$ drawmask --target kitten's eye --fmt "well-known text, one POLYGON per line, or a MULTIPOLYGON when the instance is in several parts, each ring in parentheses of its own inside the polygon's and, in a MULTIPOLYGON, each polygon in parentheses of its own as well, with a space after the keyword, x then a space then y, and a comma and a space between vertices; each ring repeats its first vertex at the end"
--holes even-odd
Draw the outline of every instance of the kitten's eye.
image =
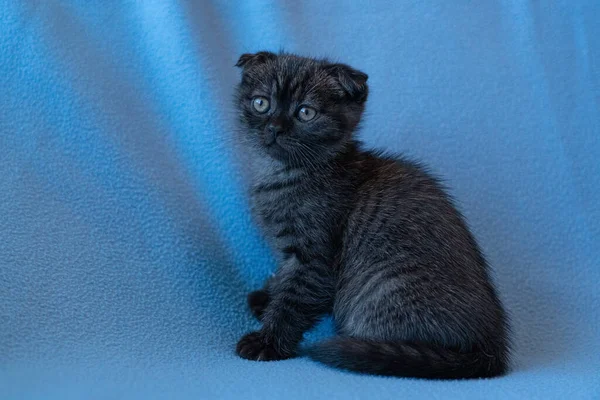
POLYGON ((314 119, 317 113, 315 109, 305 106, 303 106, 299 109, 298 114, 298 119, 304 122, 310 121, 310 120, 314 119))
POLYGON ((252 105, 255 110, 259 113, 264 113, 268 111, 270 106, 269 102, 266 98, 261 96, 257 96, 252 99, 252 105))

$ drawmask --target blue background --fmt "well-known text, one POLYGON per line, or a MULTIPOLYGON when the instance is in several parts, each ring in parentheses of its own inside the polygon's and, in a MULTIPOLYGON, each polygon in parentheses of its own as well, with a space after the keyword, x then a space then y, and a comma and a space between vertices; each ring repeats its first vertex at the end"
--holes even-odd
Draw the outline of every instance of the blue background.
MULTIPOLYGON (((600 43, 600 1, 419 1, 372 2, 154 1, 0 1, 0 398, 41 398, 327 398, 600 398, 600 385, 600 43), (502 379, 461 382, 443 382, 360 376, 330 369, 305 359, 259 364, 237 358, 232 351, 239 336, 256 326, 245 307, 245 294, 259 285, 275 264, 250 218, 244 192, 244 153, 236 149, 232 95, 240 73, 233 65, 241 52, 281 49, 344 61, 370 74, 371 95, 362 136, 369 146, 401 151, 427 162, 450 186, 494 268, 500 293, 513 318, 515 370, 502 379)), ((327 322, 311 334, 314 340, 331 332, 327 322)))

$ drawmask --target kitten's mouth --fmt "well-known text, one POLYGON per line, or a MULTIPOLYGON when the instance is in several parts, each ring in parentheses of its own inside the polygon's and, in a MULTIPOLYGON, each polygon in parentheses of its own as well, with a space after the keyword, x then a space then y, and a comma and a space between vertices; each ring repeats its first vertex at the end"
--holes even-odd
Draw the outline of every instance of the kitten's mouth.
POLYGON ((287 159, 287 152, 276 140, 270 143, 264 143, 264 147, 267 153, 272 157, 280 160, 287 159))

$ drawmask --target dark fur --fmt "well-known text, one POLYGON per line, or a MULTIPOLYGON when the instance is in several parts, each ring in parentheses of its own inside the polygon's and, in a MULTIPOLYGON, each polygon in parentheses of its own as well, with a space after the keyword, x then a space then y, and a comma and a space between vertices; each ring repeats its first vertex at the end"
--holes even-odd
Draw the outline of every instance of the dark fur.
POLYGON ((294 356, 304 333, 325 314, 333 313, 338 336, 309 349, 308 356, 335 367, 376 374, 447 379, 497 376, 506 373, 508 362, 508 330, 505 314, 490 279, 486 262, 462 218, 438 182, 418 165, 404 159, 366 150, 353 138, 368 96, 367 75, 348 66, 286 54, 260 53, 242 55, 236 65, 244 69, 238 91, 238 106, 243 127, 243 140, 253 162, 252 200, 254 213, 280 260, 280 268, 261 290, 250 294, 248 299, 251 310, 263 323, 262 330, 245 335, 236 346, 240 357, 255 360, 277 360, 294 356), (300 105, 309 105, 319 111, 314 121, 302 122, 295 116, 300 105), (265 96, 271 103, 271 111, 259 115, 252 107, 253 96, 265 96), (275 143, 271 144, 274 135, 269 123, 276 124, 275 143))

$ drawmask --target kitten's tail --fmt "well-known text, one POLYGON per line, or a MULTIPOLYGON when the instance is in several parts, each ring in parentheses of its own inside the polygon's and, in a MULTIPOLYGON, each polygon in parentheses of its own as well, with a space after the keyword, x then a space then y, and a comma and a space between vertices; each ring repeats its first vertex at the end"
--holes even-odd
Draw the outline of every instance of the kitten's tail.
POLYGON ((507 359, 505 354, 491 354, 481 351, 476 351, 465 353, 425 343, 405 342, 377 342, 348 337, 336 337, 331 340, 317 344, 307 350, 309 357, 333 367, 370 374, 435 379, 458 379, 492 377, 505 374, 507 370, 507 359))

